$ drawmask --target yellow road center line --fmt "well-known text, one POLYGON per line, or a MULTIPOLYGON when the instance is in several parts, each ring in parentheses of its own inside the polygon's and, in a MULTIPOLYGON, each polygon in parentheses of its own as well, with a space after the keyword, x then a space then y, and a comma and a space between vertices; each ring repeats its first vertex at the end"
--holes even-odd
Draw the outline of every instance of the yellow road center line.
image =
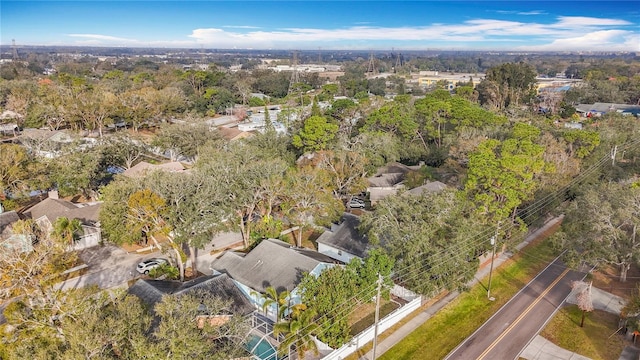
POLYGON ((571 270, 565 269, 562 274, 561 274, 537 297, 535 301, 530 304, 506 330, 488 347, 485 350, 476 360, 480 360, 484 358, 504 337, 528 314, 546 295, 561 279, 565 275, 571 270))

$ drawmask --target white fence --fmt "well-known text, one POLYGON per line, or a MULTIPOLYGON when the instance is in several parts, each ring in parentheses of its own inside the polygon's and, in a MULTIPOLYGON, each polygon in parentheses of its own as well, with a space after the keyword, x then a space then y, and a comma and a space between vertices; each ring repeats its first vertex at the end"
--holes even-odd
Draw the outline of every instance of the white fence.
POLYGON ((399 285, 395 284, 391 290, 391 294, 392 294, 401 298, 406 301, 410 302, 417 298, 421 296, 399 285))
MULTIPOLYGON (((375 325, 373 325, 368 328, 353 338, 352 338, 350 342, 335 350, 323 358, 323 360, 340 360, 355 352, 359 348, 373 340, 375 331, 375 325)), ((391 327, 415 310, 421 306, 421 297, 418 296, 402 307, 397 309, 380 320, 378 326, 378 335, 391 327)))

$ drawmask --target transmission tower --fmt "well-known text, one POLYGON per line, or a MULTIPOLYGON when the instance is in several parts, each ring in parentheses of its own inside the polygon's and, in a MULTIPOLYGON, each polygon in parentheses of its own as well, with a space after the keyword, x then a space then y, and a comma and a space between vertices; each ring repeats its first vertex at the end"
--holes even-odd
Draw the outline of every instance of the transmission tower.
POLYGON ((293 51, 293 57, 292 64, 293 70, 291 76, 288 92, 289 94, 294 91, 295 84, 299 83, 299 76, 297 68, 297 63, 298 61, 297 56, 297 52, 293 51))
POLYGON ((367 75, 375 75, 377 72, 375 66, 375 61, 373 51, 370 55, 369 63, 368 66, 367 71, 367 75))
POLYGON ((402 65, 401 55, 402 54, 398 53, 396 59, 395 65, 394 68, 394 72, 397 72, 400 68, 402 65))
POLYGON ((19 57, 16 44, 15 39, 12 39, 12 50, 13 60, 16 61, 20 58, 19 57))

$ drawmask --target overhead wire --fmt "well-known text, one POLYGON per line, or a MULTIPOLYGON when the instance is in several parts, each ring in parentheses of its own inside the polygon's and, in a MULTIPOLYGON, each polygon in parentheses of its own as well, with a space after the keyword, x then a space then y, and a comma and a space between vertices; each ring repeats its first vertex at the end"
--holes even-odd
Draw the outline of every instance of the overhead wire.
MULTIPOLYGON (((538 212, 559 199, 566 196, 566 192, 575 185, 585 180, 588 176, 592 175, 604 166, 607 162, 612 160, 608 153, 598 160, 588 168, 581 172, 565 185, 528 206, 522 209, 526 213, 521 220, 527 220, 531 223, 538 219, 543 215, 538 212), (533 218, 534 214, 538 217, 533 218)), ((323 314, 318 318, 315 319, 315 324, 326 318, 322 323, 323 326, 327 321, 334 319, 343 319, 349 316, 352 310, 353 303, 361 296, 366 293, 374 291, 379 286, 375 283, 362 289, 357 293, 336 306, 333 311, 339 316, 328 317, 328 314, 323 314)), ((471 250, 475 246, 486 242, 488 236, 493 234, 496 229, 487 229, 473 235, 470 240, 463 244, 465 250, 471 250)), ((431 263, 413 269, 405 274, 405 283, 409 280, 417 279, 427 267, 433 267, 431 263)), ((621 145, 623 152, 640 145, 640 139, 633 140, 621 145)), ((431 255, 436 261, 436 265, 444 264, 449 259, 435 258, 438 253, 431 255)), ((329 325, 328 327, 320 326, 320 334, 322 334, 330 329, 334 325, 329 325)), ((512 230, 516 225, 512 223, 505 226, 502 230, 512 230)), ((478 270, 474 268, 462 273, 467 276, 467 272, 473 271, 475 274, 478 270)), ((439 253, 443 255, 444 251, 439 253)))

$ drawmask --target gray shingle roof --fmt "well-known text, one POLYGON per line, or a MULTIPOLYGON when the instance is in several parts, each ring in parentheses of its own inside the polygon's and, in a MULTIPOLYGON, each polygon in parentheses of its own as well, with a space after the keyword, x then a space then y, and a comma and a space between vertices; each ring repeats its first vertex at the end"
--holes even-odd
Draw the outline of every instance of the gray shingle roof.
POLYGON ((48 198, 24 211, 24 215, 36 220, 45 215, 52 225, 58 217, 65 217, 71 219, 77 219, 86 224, 92 224, 98 222, 99 218, 100 203, 83 206, 79 206, 71 202, 59 199, 48 198))
POLYGON ((383 174, 398 173, 405 174, 413 170, 412 169, 412 168, 406 165, 396 162, 391 162, 382 167, 380 167, 377 171, 377 175, 383 174))
POLYGON ((156 303, 160 302, 164 295, 171 295, 178 296, 196 291, 203 291, 209 294, 219 297, 225 301, 231 301, 231 307, 229 310, 235 313, 245 315, 254 311, 255 309, 233 282, 225 273, 221 275, 204 276, 182 283, 178 281, 150 280, 140 279, 128 289, 129 293, 135 295, 145 302, 153 307, 156 303))
POLYGON ((0 213, 0 232, 7 226, 21 219, 19 217, 18 214, 14 211, 8 211, 6 212, 0 213))
POLYGON ((428 193, 439 192, 447 188, 447 185, 441 182, 437 181, 434 181, 407 191, 407 193, 414 195, 420 195, 424 193, 428 193))
POLYGON ((171 162, 160 164, 153 164, 143 161, 130 168, 124 171, 122 174, 129 177, 136 178, 143 177, 147 175, 156 170, 161 170, 169 172, 180 172, 185 171, 184 166, 179 162, 171 162))
POLYGON ((370 187, 391 187, 398 184, 403 181, 405 177, 405 173, 389 173, 379 174, 374 176, 367 179, 370 187))
POLYGON ((317 240, 318 243, 325 244, 344 251, 361 258, 365 257, 368 246, 368 237, 359 233, 357 229, 360 223, 359 217, 355 215, 347 213, 344 213, 341 219, 341 223, 333 230, 325 231, 317 240))
POLYGON ((336 261, 328 257, 313 251, 294 248, 288 243, 273 239, 266 239, 247 254, 243 256, 233 252, 227 251, 219 258, 213 261, 211 268, 216 271, 227 274, 235 280, 257 291, 263 293, 267 287, 272 286, 278 291, 293 290, 301 280, 305 273, 312 271, 316 266, 322 263, 335 263, 336 261))

